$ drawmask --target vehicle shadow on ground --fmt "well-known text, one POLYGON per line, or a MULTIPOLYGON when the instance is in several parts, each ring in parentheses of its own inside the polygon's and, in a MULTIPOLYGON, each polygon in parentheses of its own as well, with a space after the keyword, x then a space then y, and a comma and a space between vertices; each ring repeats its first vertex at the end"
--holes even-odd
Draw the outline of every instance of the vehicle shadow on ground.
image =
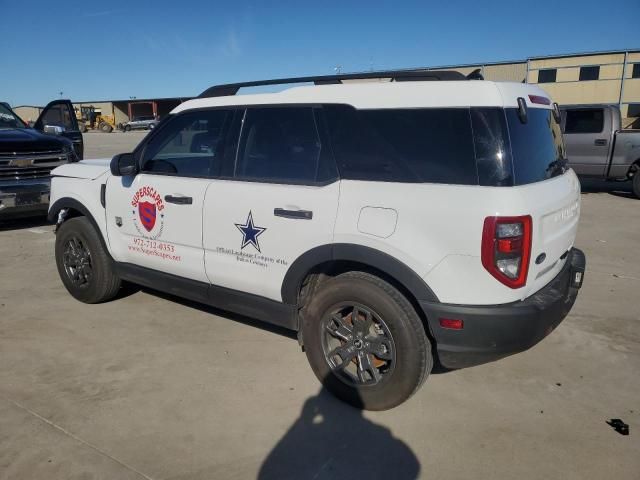
POLYGON ((47 226, 51 225, 46 216, 47 215, 42 215, 38 216, 34 216, 19 218, 14 218, 0 219, 0 232, 2 231, 19 230, 47 226))
POLYGON ((248 317, 219 309, 194 301, 175 296, 156 290, 150 288, 127 284, 118 295, 118 298, 123 298, 139 291, 161 298, 207 313, 218 316, 250 326, 255 327, 293 339, 297 338, 296 332, 291 331, 291 330, 248 317))
POLYGON ((605 181, 596 179, 580 178, 581 188, 581 192, 584 194, 599 193, 606 193, 623 198, 636 199, 632 191, 631 182, 627 181, 623 182, 611 181, 605 181))
POLYGON ((362 411, 345 404, 331 395, 326 389, 322 388, 318 394, 305 401, 300 416, 270 452, 261 466, 258 476, 259 480, 310 479, 395 479, 402 480, 419 478, 420 464, 416 456, 406 443, 392 435, 390 430, 365 418, 362 411))

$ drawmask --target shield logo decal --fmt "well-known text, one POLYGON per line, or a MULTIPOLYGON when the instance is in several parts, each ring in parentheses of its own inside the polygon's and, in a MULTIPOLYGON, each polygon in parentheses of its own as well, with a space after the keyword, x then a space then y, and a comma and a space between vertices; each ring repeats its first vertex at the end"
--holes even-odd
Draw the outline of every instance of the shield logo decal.
POLYGON ((140 202, 138 205, 139 216, 142 224, 149 233, 153 228, 155 224, 156 220, 156 206, 154 203, 146 202, 140 202))

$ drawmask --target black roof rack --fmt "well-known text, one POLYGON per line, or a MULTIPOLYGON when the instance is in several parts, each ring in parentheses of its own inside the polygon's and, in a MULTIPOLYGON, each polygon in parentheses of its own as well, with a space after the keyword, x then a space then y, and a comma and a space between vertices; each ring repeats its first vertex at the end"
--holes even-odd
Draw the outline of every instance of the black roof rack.
POLYGON ((373 79, 389 78, 393 81, 455 81, 468 79, 464 75, 457 71, 432 71, 421 69, 423 70, 407 70, 381 71, 356 73, 318 76, 296 77, 237 83, 212 86, 199 95, 199 98, 215 97, 222 96, 231 96, 237 94, 240 88, 273 85, 300 83, 313 83, 316 85, 339 84, 344 80, 373 79))

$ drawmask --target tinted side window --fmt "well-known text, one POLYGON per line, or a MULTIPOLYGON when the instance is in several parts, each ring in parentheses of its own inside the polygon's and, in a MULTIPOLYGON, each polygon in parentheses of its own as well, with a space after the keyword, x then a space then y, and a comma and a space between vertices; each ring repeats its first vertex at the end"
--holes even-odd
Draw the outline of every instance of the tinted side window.
POLYGON ((544 69, 538 71, 538 83, 551 83, 556 82, 557 69, 544 69))
POLYGON ((328 152, 322 145, 313 107, 276 107, 272 108, 251 108, 246 110, 236 161, 235 178, 263 180, 286 183, 313 183, 329 180, 331 176, 328 167, 328 152))
POLYGON ((328 106, 327 110, 331 139, 342 178, 378 181, 443 183, 474 185, 478 184, 469 109, 400 109, 358 110, 344 106, 328 106))
POLYGON ((222 143, 223 132, 226 120, 230 115, 230 111, 224 110, 211 110, 189 112, 172 119, 154 136, 145 149, 142 167, 142 171, 153 173, 192 177, 205 177, 216 173, 222 143))
POLYGON ((566 112, 565 133, 569 134, 574 133, 599 133, 603 131, 604 117, 604 111, 601 109, 587 109, 581 110, 567 110, 566 112))

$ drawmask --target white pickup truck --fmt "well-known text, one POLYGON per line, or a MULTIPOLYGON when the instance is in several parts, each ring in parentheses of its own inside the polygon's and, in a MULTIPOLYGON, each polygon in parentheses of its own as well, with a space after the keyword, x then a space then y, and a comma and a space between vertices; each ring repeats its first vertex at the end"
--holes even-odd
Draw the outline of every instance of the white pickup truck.
POLYGON ((617 181, 624 181, 631 180, 633 191, 636 197, 640 198, 640 175, 637 174, 640 169, 640 130, 622 129, 620 109, 615 105, 578 105, 574 106, 560 106, 562 126, 569 164, 578 175, 617 181))

